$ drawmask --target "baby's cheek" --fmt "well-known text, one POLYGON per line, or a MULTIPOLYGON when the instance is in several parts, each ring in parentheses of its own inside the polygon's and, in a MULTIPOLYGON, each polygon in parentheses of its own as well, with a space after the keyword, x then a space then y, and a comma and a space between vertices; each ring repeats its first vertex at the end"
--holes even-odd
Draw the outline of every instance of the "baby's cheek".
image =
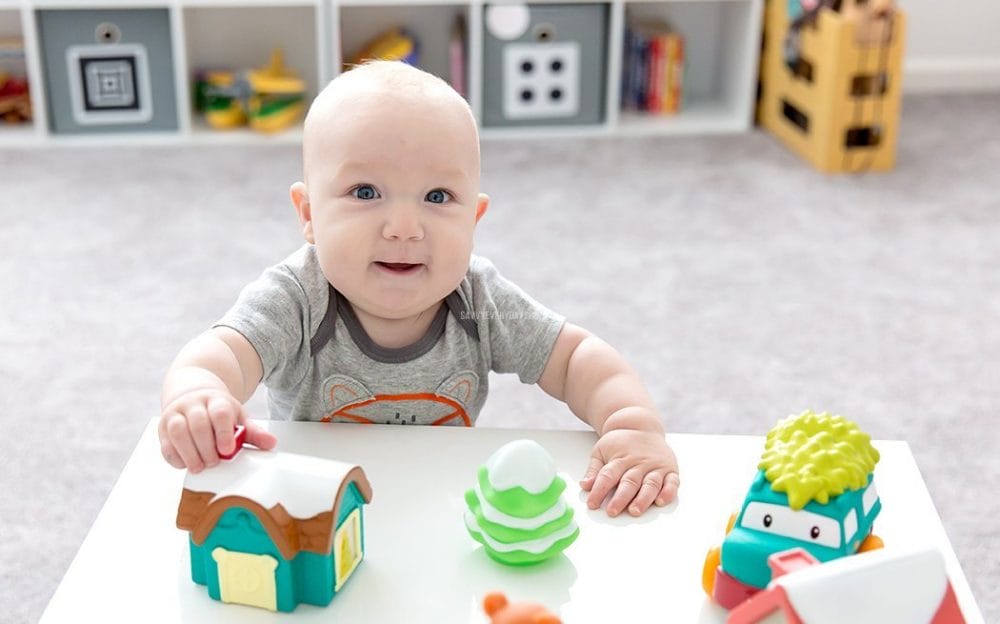
POLYGON ((338 244, 330 244, 330 240, 324 244, 317 240, 317 254, 323 274, 332 285, 342 292, 350 290, 359 270, 358 250, 352 250, 350 245, 338 244))
POLYGON ((449 248, 443 261, 438 263, 438 277, 445 282, 446 290, 449 292, 458 286, 468 271, 471 248, 471 241, 463 247, 456 243, 449 248))

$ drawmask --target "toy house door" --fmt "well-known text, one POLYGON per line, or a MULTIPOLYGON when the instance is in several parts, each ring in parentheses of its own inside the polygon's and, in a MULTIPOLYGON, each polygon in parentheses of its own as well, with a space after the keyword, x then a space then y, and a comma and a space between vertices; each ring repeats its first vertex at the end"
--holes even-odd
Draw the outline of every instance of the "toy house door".
POLYGON ((212 550, 212 558, 217 561, 221 601, 259 607, 275 611, 277 607, 275 573, 277 562, 274 558, 267 555, 259 555, 230 551, 220 547, 212 550))
POLYGON ((335 584, 334 591, 338 591, 353 572, 362 559, 363 553, 361 533, 360 509, 354 509, 335 532, 334 549, 335 584))

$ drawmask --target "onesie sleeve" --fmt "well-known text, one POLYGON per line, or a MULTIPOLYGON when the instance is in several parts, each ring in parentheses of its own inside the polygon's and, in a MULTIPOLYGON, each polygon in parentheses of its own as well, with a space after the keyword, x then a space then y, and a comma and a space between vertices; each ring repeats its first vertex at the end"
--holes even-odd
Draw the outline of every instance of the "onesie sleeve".
POLYGON ((243 288, 235 303, 212 327, 228 327, 245 336, 260 356, 263 368, 263 381, 270 386, 287 387, 299 382, 305 374, 304 367, 309 355, 307 332, 310 323, 308 298, 297 276, 284 263, 268 268, 260 277, 243 288))
POLYGON ((516 373, 523 383, 533 384, 538 382, 566 318, 542 305, 514 283, 501 276, 493 264, 488 259, 473 256, 470 266, 469 277, 472 293, 472 312, 475 316, 480 335, 481 348, 487 349, 491 370, 500 373, 516 373))

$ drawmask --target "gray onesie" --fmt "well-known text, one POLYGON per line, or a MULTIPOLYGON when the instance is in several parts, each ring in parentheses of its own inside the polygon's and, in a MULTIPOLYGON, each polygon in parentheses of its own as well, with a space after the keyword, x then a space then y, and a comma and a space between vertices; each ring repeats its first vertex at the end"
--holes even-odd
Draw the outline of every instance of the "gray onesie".
POLYGON ((447 297, 422 339, 403 348, 384 348, 373 342, 363 329, 348 301, 330 285, 321 271, 313 245, 305 245, 281 263, 266 270, 262 276, 244 288, 234 306, 214 325, 232 328, 246 337, 261 357, 271 419, 404 424, 473 425, 487 396, 489 371, 517 374, 523 383, 537 383, 565 319, 541 305, 501 275, 486 258, 472 256, 468 272, 458 288, 447 297))

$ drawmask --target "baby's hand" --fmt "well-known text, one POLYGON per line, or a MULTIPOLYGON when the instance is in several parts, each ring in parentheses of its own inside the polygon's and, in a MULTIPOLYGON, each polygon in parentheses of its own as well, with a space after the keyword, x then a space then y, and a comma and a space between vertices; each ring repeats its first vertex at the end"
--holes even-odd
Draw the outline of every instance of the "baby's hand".
POLYGON ((593 449, 589 466, 585 476, 580 483, 582 489, 590 492, 587 498, 588 508, 598 509, 608 493, 618 486, 606 509, 608 515, 614 517, 621 513, 626 507, 632 516, 640 516, 653 503, 659 506, 666 505, 675 498, 680 483, 676 456, 665 440, 663 432, 632 429, 610 429, 599 438, 593 449))
POLYGON ((177 397, 163 408, 158 430, 162 454, 168 463, 177 468, 185 468, 196 474, 206 467, 212 467, 220 462, 219 454, 228 455, 235 449, 235 428, 238 423, 246 427, 246 442, 264 450, 273 449, 277 441, 274 435, 249 421, 243 406, 236 398, 226 391, 212 388, 203 388, 189 391, 177 397))

